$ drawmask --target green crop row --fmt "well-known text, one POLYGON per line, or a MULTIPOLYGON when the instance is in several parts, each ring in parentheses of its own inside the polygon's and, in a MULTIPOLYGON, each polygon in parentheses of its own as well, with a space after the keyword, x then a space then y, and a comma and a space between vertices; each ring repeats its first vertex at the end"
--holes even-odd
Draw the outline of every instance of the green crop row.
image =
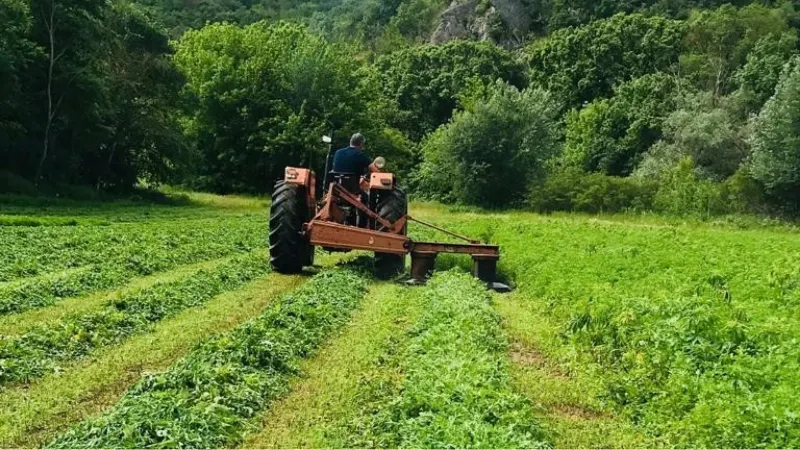
POLYGON ((268 271, 267 259, 259 253, 237 258, 211 271, 202 270, 187 278, 174 282, 162 284, 109 301, 102 310, 77 317, 67 318, 56 324, 39 326, 19 337, 0 337, 0 385, 12 382, 27 382, 57 368, 59 362, 68 361, 86 354, 95 349, 116 343, 156 322, 188 308, 203 304, 220 293, 234 289, 268 271))
POLYGON ((188 264, 243 251, 264 245, 263 239, 253 237, 259 235, 252 226, 240 226, 227 230, 218 229, 204 230, 200 233, 196 230, 188 230, 186 235, 149 239, 132 244, 127 240, 136 241, 138 237, 132 236, 124 240, 125 244, 109 248, 110 243, 101 240, 87 247, 106 255, 107 259, 100 263, 75 269, 64 274, 8 284, 0 287, 0 314, 11 314, 54 304, 63 299, 117 286, 134 278, 173 268, 179 265, 188 264), (215 233, 213 239, 206 233, 215 233))
POLYGON ((597 364, 600 368, 598 379, 606 400, 644 432, 676 447, 723 447, 727 448, 792 447, 800 446, 800 402, 795 394, 800 388, 800 320, 800 269, 792 255, 800 255, 794 236, 718 230, 710 232, 676 228, 648 228, 629 226, 576 226, 568 223, 539 225, 516 223, 497 227, 496 238, 505 245, 507 257, 501 265, 520 285, 520 293, 548 305, 544 309, 561 330, 562 356, 581 355, 578 367, 597 364), (530 242, 536 242, 536 251, 530 251, 530 242))
POLYGON ((593 374, 604 401, 652 437, 675 447, 792 448, 800 446, 800 337, 800 246, 794 234, 765 230, 745 231, 721 228, 635 224, 578 218, 546 218, 530 215, 514 214, 506 216, 455 216, 448 225, 457 231, 474 236, 487 236, 502 246, 501 271, 517 285, 516 296, 523 298, 558 331, 549 341, 548 356, 579 372, 593 374))
POLYGON ((175 250, 188 245, 212 242, 230 243, 236 241, 247 247, 257 246, 265 225, 263 218, 254 217, 245 219, 235 218, 216 220, 194 220, 154 223, 117 224, 110 226, 96 226, 33 228, 0 227, 0 282, 7 282, 45 274, 60 270, 97 265, 115 264, 123 256, 134 255, 149 249, 175 250))
POLYGON ((345 323, 365 293, 366 281, 347 269, 321 273, 271 307, 259 317, 222 336, 209 340, 165 372, 148 376, 131 389, 111 411, 99 417, 83 422, 51 444, 55 448, 219 448, 232 445, 240 440, 248 420, 275 398, 286 390, 289 379, 297 372, 298 359, 308 356, 331 332, 345 323))
POLYGON ((507 342, 500 329, 499 319, 491 307, 491 297, 482 283, 463 273, 452 271, 436 274, 426 287, 408 294, 422 296, 425 311, 418 321, 396 345, 390 345, 390 351, 381 358, 380 364, 387 366, 380 376, 368 379, 363 383, 358 403, 365 406, 359 418, 350 424, 352 440, 347 447, 363 448, 546 448, 545 440, 527 400, 512 391, 506 360, 507 342))

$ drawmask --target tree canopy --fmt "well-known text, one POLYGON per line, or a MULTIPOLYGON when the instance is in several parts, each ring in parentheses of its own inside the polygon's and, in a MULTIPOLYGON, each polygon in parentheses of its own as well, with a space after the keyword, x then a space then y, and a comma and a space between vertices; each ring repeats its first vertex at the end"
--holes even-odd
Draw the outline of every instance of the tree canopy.
POLYGON ((327 148, 319 138, 335 128, 334 144, 343 146, 353 131, 367 134, 369 154, 384 156, 412 195, 485 206, 525 205, 537 208, 576 208, 588 211, 651 208, 692 213, 729 210, 790 211, 796 194, 794 87, 800 14, 789 0, 600 0, 165 0, 0 0, 0 156, 0 189, 11 175, 39 190, 39 185, 86 185, 98 190, 126 190, 138 184, 178 183, 219 192, 268 193, 286 165, 305 165, 321 171, 327 148), (496 181, 512 177, 513 187, 496 181))
POLYGON ((547 38, 537 41, 525 49, 526 58, 531 68, 531 81, 547 88, 562 99, 567 106, 576 107, 597 98, 612 96, 614 85, 651 73, 669 70, 679 59, 684 23, 658 16, 650 17, 639 14, 626 15, 618 14, 608 19, 599 20, 588 25, 576 28, 566 28, 555 32, 547 38))

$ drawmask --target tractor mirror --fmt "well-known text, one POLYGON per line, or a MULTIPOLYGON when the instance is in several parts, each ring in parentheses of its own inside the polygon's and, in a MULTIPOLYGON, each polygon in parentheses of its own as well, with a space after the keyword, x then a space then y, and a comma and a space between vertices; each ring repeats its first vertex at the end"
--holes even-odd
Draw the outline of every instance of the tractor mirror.
POLYGON ((376 167, 381 170, 386 167, 386 161, 384 157, 379 157, 375 159, 374 162, 375 167, 376 167))
POLYGON ((329 144, 333 141, 332 140, 330 136, 323 136, 322 138, 322 142, 325 143, 329 144))

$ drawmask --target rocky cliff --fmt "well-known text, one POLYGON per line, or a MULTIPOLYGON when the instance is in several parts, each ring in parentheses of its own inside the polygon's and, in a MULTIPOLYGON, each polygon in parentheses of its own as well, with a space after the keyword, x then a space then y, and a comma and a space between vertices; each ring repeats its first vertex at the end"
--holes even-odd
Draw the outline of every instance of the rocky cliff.
POLYGON ((458 39, 468 39, 490 41, 506 47, 516 47, 521 44, 531 28, 531 16, 525 0, 453 0, 449 7, 441 15, 438 25, 432 35, 430 41, 436 44, 458 39))

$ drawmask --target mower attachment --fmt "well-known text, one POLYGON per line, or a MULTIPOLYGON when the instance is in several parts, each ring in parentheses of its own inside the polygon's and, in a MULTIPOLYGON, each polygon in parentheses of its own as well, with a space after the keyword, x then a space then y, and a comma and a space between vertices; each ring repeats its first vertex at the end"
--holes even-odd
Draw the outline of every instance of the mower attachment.
POLYGON ((271 264, 276 271, 283 273, 295 273, 312 263, 315 246, 338 251, 363 250, 375 252, 376 271, 383 267, 396 274, 403 270, 405 255, 411 254, 411 284, 424 284, 434 269, 436 257, 441 253, 468 254, 473 258, 473 274, 490 288, 502 292, 510 291, 509 287, 496 281, 498 261, 500 257, 499 246, 487 245, 407 215, 407 200, 404 193, 394 184, 394 175, 387 173, 376 173, 356 187, 346 187, 340 178, 329 183, 321 203, 316 201, 316 181, 313 172, 307 169, 288 167, 285 171, 285 178, 276 184, 270 215, 270 242, 271 264), (416 242, 407 237, 407 225, 410 220, 465 241, 463 244, 416 242))
POLYGON ((439 253, 470 254, 473 260, 473 276, 486 283, 490 289, 500 292, 510 292, 511 288, 507 285, 497 282, 497 263, 500 257, 498 246, 479 244, 446 244, 423 242, 410 242, 411 264, 411 279, 408 283, 416 285, 424 284, 431 275, 435 265, 435 260, 439 253))

